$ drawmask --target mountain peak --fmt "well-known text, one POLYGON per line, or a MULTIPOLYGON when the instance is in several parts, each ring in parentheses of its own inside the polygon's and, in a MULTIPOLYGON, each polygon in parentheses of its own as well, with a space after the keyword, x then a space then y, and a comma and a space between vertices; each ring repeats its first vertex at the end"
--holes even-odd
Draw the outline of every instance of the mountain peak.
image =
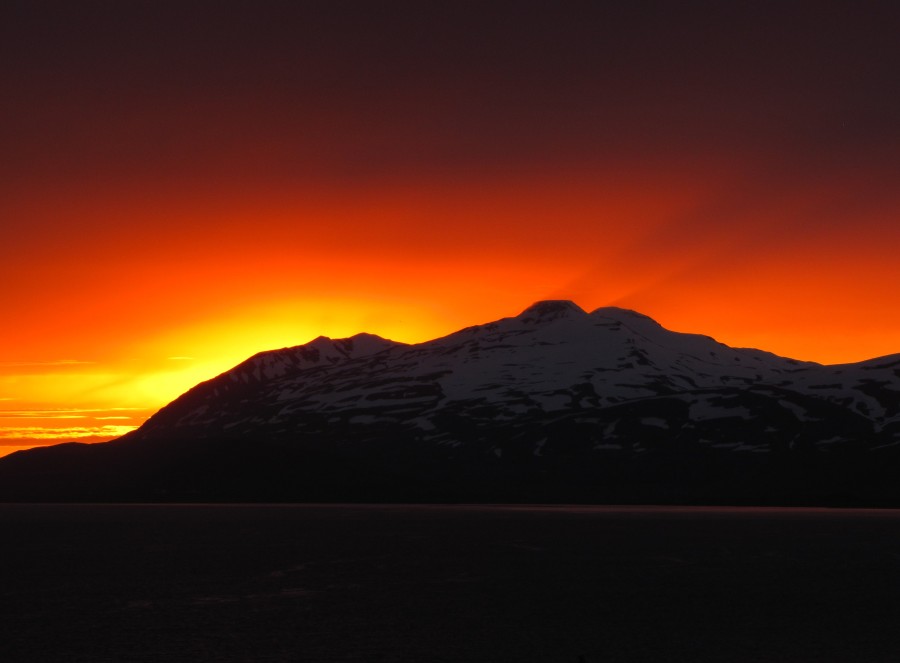
POLYGON ((517 319, 527 323, 549 322, 561 318, 575 318, 589 315, 583 309, 573 302, 569 300, 542 300, 534 303, 517 316, 517 319))

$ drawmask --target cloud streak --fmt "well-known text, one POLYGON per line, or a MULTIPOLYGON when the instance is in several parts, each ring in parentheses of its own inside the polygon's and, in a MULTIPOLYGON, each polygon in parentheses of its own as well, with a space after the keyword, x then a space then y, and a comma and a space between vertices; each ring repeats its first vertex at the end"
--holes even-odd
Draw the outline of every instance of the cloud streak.
POLYGON ((43 366, 61 366, 84 365, 93 364, 96 362, 70 359, 61 359, 63 360, 39 361, 0 361, 0 367, 20 367, 43 366))
POLYGON ((13 446, 20 446, 25 442, 33 442, 44 445, 47 441, 55 441, 59 442, 71 440, 89 441, 104 441, 116 438, 136 429, 138 426, 116 425, 104 425, 102 426, 51 428, 33 426, 0 428, 0 445, 13 446))
POLYGON ((13 418, 50 419, 93 418, 103 418, 92 416, 98 413, 119 412, 144 412, 142 408, 111 407, 113 408, 65 408, 43 409, 9 410, 0 410, 0 418, 6 417, 13 418))

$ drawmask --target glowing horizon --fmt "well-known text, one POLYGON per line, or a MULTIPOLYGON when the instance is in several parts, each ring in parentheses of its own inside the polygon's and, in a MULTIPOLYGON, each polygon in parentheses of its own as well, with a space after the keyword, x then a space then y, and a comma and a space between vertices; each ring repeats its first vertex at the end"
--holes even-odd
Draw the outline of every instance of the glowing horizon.
MULTIPOLYGON (((172 3, 74 3, 52 0, 0 6, 6 54, 0 65, 5 94, 0 125, 0 316, 0 410, 40 412, 137 408, 129 420, 84 420, 70 435, 87 441, 105 437, 108 425, 133 426, 182 392, 260 351, 364 332, 413 343, 517 313, 538 299, 571 299, 587 310, 614 304, 649 315, 670 330, 707 334, 724 343, 822 363, 847 363, 900 352, 900 260, 900 159, 894 72, 886 65, 900 57, 892 5, 810 12, 798 5, 747 8, 734 3, 584 3, 561 11, 535 5, 444 3, 254 3, 226 0, 220 13, 195 0, 172 3)), ((0 422, 0 451, 41 441, 9 418, 0 422)))
MULTIPOLYGON (((253 325, 252 333, 239 327, 203 325, 148 343, 141 356, 131 356, 132 363, 143 367, 137 371, 127 362, 104 364, 100 362, 72 360, 0 363, 0 390, 18 389, 18 396, 0 396, 0 456, 25 448, 68 441, 101 442, 116 438, 138 427, 151 414, 195 385, 228 370, 257 352, 304 344, 319 336, 345 338, 364 331, 402 342, 413 343, 431 340, 465 327, 516 314, 526 306, 489 318, 451 327, 436 319, 418 320, 419 325, 405 327, 389 322, 367 328, 360 327, 360 320, 375 319, 365 315, 336 320, 333 314, 320 314, 323 324, 316 328, 297 325, 302 341, 292 343, 293 329, 276 307, 271 318, 285 324, 253 325), (163 356, 172 347, 187 349, 190 355, 163 356), (23 368, 42 369, 29 375, 17 374, 23 368), (211 344, 204 339, 218 332, 218 342, 211 344), (52 407, 55 402, 77 403, 71 407, 52 407), (43 402, 38 395, 49 396, 43 402), (14 407, 22 403, 29 407, 14 407)), ((879 356, 849 357, 838 354, 838 361, 821 363, 845 363, 879 356)), ((796 338, 798 349, 815 347, 810 339, 796 338)), ((728 345, 772 350, 764 345, 738 342, 728 345)), ((663 322, 663 326, 676 331, 707 333, 701 329, 679 329, 663 322)), ((789 353, 782 355, 807 361, 815 358, 789 353)), ((403 308, 392 310, 401 320, 403 308)), ((392 317, 386 308, 381 317, 392 317)), ((598 307, 582 307, 589 311, 598 307)), ((782 344, 790 340, 782 336, 782 344)))

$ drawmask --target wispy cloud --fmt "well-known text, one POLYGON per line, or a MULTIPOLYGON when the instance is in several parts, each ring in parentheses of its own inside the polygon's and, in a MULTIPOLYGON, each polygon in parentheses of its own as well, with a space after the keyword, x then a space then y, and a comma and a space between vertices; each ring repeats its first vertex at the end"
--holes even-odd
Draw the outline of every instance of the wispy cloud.
POLYGON ((186 356, 171 356, 167 357, 168 360, 177 361, 190 361, 195 359, 194 357, 186 356))
POLYGON ((138 426, 120 425, 105 425, 101 426, 56 428, 48 428, 33 426, 0 428, 0 445, 12 445, 19 446, 25 441, 51 441, 84 440, 92 439, 98 441, 111 439, 122 435, 136 429, 138 426))
POLYGON ((64 366, 87 365, 94 364, 97 362, 69 359, 59 359, 61 360, 41 361, 0 361, 0 368, 5 367, 41 367, 64 366))
MULTIPOLYGON (((92 416, 99 413, 102 414, 113 412, 145 412, 144 408, 130 408, 120 407, 118 408, 77 408, 55 409, 32 409, 10 410, 0 410, 0 418, 9 418, 58 419, 87 418, 91 417, 96 419, 113 418, 110 416, 92 416)), ((123 416, 118 418, 131 418, 123 416)))
POLYGON ((58 413, 32 412, 28 411, 0 411, 0 418, 33 419, 85 419, 89 418, 87 414, 58 413))

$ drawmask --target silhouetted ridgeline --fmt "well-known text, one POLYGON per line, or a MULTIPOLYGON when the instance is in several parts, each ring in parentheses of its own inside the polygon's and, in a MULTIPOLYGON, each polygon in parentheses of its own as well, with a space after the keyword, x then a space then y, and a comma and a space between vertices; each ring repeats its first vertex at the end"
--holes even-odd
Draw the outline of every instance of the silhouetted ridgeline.
POLYGON ((900 355, 834 367, 800 362, 757 350, 729 348, 708 337, 668 331, 644 315, 607 307, 588 314, 569 301, 539 302, 516 317, 466 329, 426 343, 409 346, 366 334, 339 340, 320 338, 304 346, 261 353, 214 379, 200 384, 155 414, 143 427, 113 442, 94 445, 70 444, 21 452, 0 460, 0 500, 117 500, 413 502, 501 502, 838 505, 900 505, 900 355))

